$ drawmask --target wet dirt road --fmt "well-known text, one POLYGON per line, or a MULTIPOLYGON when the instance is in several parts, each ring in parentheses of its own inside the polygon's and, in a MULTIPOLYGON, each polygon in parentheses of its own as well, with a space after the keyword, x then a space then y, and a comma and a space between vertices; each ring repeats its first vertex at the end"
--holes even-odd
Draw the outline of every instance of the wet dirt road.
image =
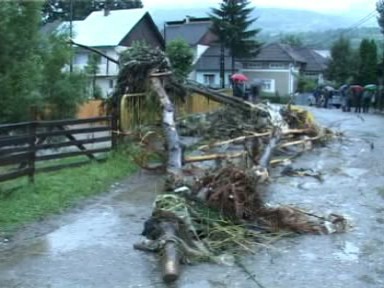
MULTIPOLYGON (((342 113, 338 110, 313 110, 320 122, 345 132, 345 139, 307 153, 293 163, 295 168, 316 168, 325 174, 323 184, 311 178, 273 177, 273 183, 268 187, 269 203, 292 204, 319 212, 335 212, 348 216, 356 227, 345 234, 321 236, 305 236, 283 239, 273 245, 272 249, 260 248, 255 255, 244 257, 243 262, 254 275, 262 286, 255 284, 240 268, 205 264, 184 267, 180 280, 171 287, 194 288, 256 287, 277 288, 289 287, 296 288, 344 287, 355 288, 384 287, 384 128, 384 116, 367 115, 360 118, 353 114, 342 113)), ((161 177, 142 174, 133 177, 113 187, 110 192, 63 216, 56 216, 42 223, 36 224, 21 232, 8 242, 0 244, 0 288, 22 287, 51 288, 158 287, 167 287, 163 284, 155 255, 133 250, 131 245, 139 240, 143 222, 150 215, 152 202, 156 194, 161 188, 161 177)))

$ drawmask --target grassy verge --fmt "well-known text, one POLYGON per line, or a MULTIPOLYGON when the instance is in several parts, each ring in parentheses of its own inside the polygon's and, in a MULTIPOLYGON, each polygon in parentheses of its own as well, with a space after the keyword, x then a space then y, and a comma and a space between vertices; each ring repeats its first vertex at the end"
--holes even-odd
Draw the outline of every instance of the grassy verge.
POLYGON ((46 216, 53 213, 59 213, 82 199, 105 191, 112 183, 133 173, 136 169, 129 156, 120 152, 121 153, 111 153, 106 162, 89 164, 81 167, 64 169, 58 172, 41 174, 37 175, 35 179, 35 185, 28 184, 26 178, 1 183, 0 192, 0 235, 14 231, 19 228, 24 224, 34 221, 42 219, 46 216), (20 187, 9 193, 3 193, 7 191, 11 191, 13 187, 20 187))

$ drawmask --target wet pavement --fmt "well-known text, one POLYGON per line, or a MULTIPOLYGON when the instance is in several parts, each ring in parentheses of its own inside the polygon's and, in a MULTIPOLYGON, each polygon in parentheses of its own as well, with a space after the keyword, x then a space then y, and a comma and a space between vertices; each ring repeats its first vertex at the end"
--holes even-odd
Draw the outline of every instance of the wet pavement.
MULTIPOLYGON (((384 165, 383 161, 384 147, 384 117, 376 115, 364 115, 358 117, 351 113, 343 113, 338 110, 312 109, 321 123, 344 132, 346 137, 325 147, 308 152, 294 162, 294 168, 313 168, 324 172, 324 183, 309 177, 281 177, 274 172, 272 183, 267 187, 268 202, 275 204, 293 204, 320 213, 334 212, 345 215, 352 221, 354 228, 346 234, 319 236, 306 235, 279 240, 270 248, 261 248, 254 254, 243 258, 243 263, 256 278, 260 285, 256 284, 240 268, 206 264, 185 266, 179 281, 171 287, 192 288, 258 287, 273 288, 293 287, 291 288, 384 287, 384 165)), ((132 245, 139 240, 144 220, 150 215, 154 197, 161 189, 161 176, 138 174, 133 177, 117 184, 107 193, 62 216, 56 216, 27 228, 8 241, 0 244, 0 288, 22 287, 51 288, 154 287, 168 287, 162 284, 157 258, 153 255, 131 249, 132 245)))

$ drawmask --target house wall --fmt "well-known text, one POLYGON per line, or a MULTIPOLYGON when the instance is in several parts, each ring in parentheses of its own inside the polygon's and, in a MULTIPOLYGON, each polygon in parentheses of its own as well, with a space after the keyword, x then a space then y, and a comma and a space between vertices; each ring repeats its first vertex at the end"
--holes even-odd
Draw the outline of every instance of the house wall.
POLYGON ((266 92, 274 93, 278 92, 282 96, 292 93, 290 87, 290 82, 291 80, 289 70, 274 71, 270 70, 271 71, 265 70, 243 70, 242 73, 248 77, 250 82, 254 79, 259 79, 266 80, 271 82, 270 89, 262 89, 266 92))
POLYGON ((264 82, 269 83, 263 86, 263 91, 273 93, 278 92, 282 96, 293 94, 296 90, 298 81, 297 77, 300 73, 300 66, 292 63, 286 62, 274 62, 266 61, 264 62, 249 62, 243 63, 242 73, 246 75, 252 83, 252 79, 260 79, 267 80, 264 82))
MULTIPOLYGON (((207 85, 214 87, 220 87, 220 72, 218 71, 195 71, 192 75, 196 76, 195 77, 195 79, 191 79, 199 83, 207 85), (211 83, 209 83, 206 81, 209 76, 207 75, 213 75, 213 77, 214 81, 211 83)), ((230 83, 229 84, 229 79, 231 75, 231 72, 225 72, 225 86, 228 87, 229 87, 230 83)))
POLYGON ((98 77, 96 80, 96 85, 100 87, 101 89, 103 98, 107 98, 112 93, 117 81, 117 77, 98 77))
MULTIPOLYGON (((99 71, 97 74, 96 83, 101 89, 103 97, 106 98, 110 94, 114 87, 116 83, 119 70, 118 65, 114 63, 103 57, 101 57, 99 67, 99 71), (113 84, 113 87, 110 85, 113 84)), ((73 64, 74 70, 83 70, 87 66, 88 58, 91 52, 86 51, 78 49, 75 53, 73 64)), ((119 53, 117 53, 122 51, 121 47, 110 47, 106 48, 96 48, 108 56, 114 59, 119 59, 119 53)), ((126 49, 126 47, 123 48, 126 49)))
POLYGON ((194 48, 196 49, 193 49, 194 53, 194 58, 193 65, 195 64, 204 53, 209 47, 210 46, 204 45, 198 45, 194 48))
MULTIPOLYGON (((101 57, 99 67, 99 71, 96 76, 117 76, 119 70, 118 65, 114 63, 103 57, 101 57)), ((82 50, 77 50, 74 57, 73 64, 74 69, 79 70, 83 70, 86 66, 88 62, 88 58, 91 52, 82 50)), ((112 58, 118 60, 119 56, 114 46, 109 48, 96 48, 100 51, 112 58)))
POLYGON ((134 27, 130 32, 120 43, 120 45, 128 47, 133 45, 132 44, 137 41, 144 41, 153 48, 158 47, 164 49, 164 43, 162 38, 160 32, 156 31, 157 27, 155 26, 150 18, 149 14, 146 14, 134 27))

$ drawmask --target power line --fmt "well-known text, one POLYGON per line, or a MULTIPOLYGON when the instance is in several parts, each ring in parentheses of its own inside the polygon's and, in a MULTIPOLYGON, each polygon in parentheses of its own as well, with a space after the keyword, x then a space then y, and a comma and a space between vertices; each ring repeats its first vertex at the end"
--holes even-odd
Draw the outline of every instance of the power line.
MULTIPOLYGON (((370 20, 375 16, 376 16, 377 11, 375 10, 373 10, 348 28, 344 28, 343 31, 340 31, 340 35, 344 36, 343 35, 351 32, 370 20)), ((313 47, 323 43, 323 40, 319 40, 319 41, 314 43, 310 43, 311 47, 312 45, 313 47)))
POLYGON ((343 34, 348 33, 354 30, 363 24, 367 22, 375 16, 376 16, 376 10, 373 10, 368 14, 358 21, 350 27, 346 29, 346 30, 341 33, 343 34))

